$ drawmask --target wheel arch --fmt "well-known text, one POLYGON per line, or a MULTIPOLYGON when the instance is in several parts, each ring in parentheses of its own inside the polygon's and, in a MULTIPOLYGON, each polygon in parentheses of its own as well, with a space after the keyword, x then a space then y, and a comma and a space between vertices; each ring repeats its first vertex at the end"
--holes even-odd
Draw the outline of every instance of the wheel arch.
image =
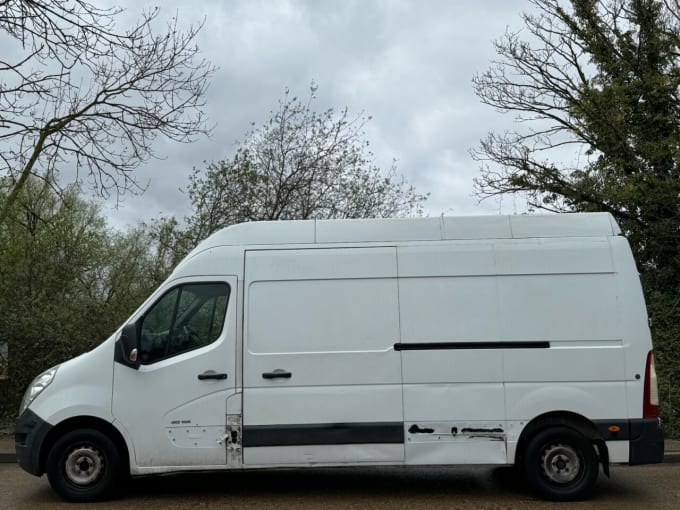
POLYGON ((42 445, 40 452, 40 469, 42 473, 46 471, 47 458, 56 441, 67 432, 78 429, 91 429, 96 430, 106 435, 113 441, 121 456, 126 461, 122 463, 127 474, 129 474, 130 464, 130 453, 126 443, 120 431, 112 424, 103 419, 91 416, 76 416, 65 420, 52 427, 46 437, 42 445))
POLYGON ((552 411, 540 415, 531 420, 523 429, 520 435, 515 452, 515 457, 514 461, 516 466, 520 466, 530 439, 542 430, 552 427, 560 426, 572 429, 580 433, 592 442, 597 448, 599 459, 603 467, 605 474, 609 477, 609 459, 607 447, 604 439, 594 423, 592 421, 580 414, 568 411, 552 411))

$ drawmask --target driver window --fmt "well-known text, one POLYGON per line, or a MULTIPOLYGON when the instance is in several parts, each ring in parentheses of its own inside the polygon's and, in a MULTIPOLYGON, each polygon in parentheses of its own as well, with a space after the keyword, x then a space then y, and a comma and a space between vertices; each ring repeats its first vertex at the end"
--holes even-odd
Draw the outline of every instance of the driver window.
POLYGON ((198 284, 189 284, 174 288, 162 296, 142 318, 140 340, 140 358, 142 363, 148 364, 191 350, 210 344, 220 336, 224 322, 229 294, 229 286, 223 283, 202 283, 198 284))

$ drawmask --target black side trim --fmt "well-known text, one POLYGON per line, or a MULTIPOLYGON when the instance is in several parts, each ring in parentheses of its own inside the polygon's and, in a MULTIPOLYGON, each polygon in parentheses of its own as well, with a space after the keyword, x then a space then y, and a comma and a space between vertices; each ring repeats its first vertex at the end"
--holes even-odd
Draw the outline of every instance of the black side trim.
POLYGON ((18 420, 15 429, 15 448, 19 465, 26 471, 34 475, 38 476, 42 475, 42 470, 40 464, 40 452, 44 442, 52 426, 34 413, 30 409, 26 409, 21 415, 18 420))
POLYGON ((463 341, 465 342, 433 342, 411 343, 395 343, 394 346, 395 351, 410 350, 440 350, 463 349, 539 349, 550 348, 550 342, 546 341, 519 341, 495 342, 463 341))
POLYGON ((404 442, 404 426, 402 422, 379 422, 377 423, 338 423, 316 424, 270 425, 244 426, 242 442, 244 447, 311 445, 371 444, 400 444, 404 442))
POLYGON ((605 441, 629 440, 631 437, 630 422, 635 420, 623 419, 625 420, 592 420, 602 438, 605 441), (618 432, 614 429, 618 427, 618 432))

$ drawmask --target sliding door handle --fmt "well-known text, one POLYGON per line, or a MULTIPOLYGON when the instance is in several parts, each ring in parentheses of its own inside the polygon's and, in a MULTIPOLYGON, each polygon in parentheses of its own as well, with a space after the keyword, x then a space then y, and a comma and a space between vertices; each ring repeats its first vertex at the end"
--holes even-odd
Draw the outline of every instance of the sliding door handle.
POLYGON ((271 379, 282 378, 289 379, 292 377, 292 373, 288 371, 281 369, 277 369, 271 372, 265 372, 261 374, 264 379, 271 379))

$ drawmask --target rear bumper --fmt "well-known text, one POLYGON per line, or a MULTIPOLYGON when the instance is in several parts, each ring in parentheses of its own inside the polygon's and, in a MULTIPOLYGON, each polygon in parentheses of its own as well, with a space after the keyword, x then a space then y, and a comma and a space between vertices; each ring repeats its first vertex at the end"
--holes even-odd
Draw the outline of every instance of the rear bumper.
POLYGON ((19 465, 26 471, 34 475, 39 476, 43 473, 42 467, 40 464, 40 452, 44 442, 52 426, 30 410, 26 409, 19 418, 16 425, 15 436, 15 448, 19 465))
POLYGON ((659 419, 641 419, 637 420, 630 420, 630 450, 629 465, 651 464, 663 462, 664 452, 664 442, 663 433, 659 419))
POLYGON ((631 419, 627 420, 594 420, 603 441, 629 441, 629 465, 663 463, 664 451, 664 442, 663 433, 659 419, 631 419))

